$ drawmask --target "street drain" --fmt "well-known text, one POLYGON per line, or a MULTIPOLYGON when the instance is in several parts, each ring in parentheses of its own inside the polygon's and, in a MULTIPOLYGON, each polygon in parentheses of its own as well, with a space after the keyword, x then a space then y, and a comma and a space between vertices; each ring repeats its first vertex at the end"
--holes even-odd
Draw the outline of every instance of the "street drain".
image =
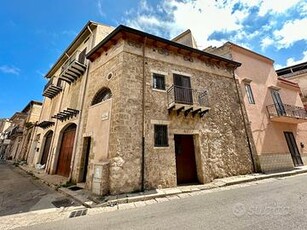
POLYGON ((86 215, 87 213, 87 209, 83 209, 83 210, 74 211, 70 213, 69 218, 72 218, 86 215))
POLYGON ((63 207, 69 207, 73 205, 73 201, 72 201, 68 199, 63 199, 61 200, 53 201, 51 202, 54 206, 58 208, 63 207))
POLYGON ((76 191, 84 189, 83 188, 76 186, 72 186, 67 189, 69 189, 73 191, 76 191))

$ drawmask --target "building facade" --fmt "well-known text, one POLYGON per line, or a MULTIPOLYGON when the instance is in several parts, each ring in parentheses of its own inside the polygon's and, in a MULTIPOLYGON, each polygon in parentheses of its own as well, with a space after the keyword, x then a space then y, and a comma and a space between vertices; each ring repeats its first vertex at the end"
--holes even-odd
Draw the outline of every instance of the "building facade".
MULTIPOLYGON (((87 161, 87 187, 98 194, 116 194, 162 187, 173 187, 181 184, 192 183, 207 183, 216 178, 251 173, 253 169, 251 155, 244 126, 244 118, 241 110, 233 72, 241 64, 236 62, 201 51, 177 42, 167 40, 123 26, 119 26, 105 39, 86 55, 91 62, 88 86, 86 91, 83 118, 85 131, 83 135, 86 146, 80 146, 79 156, 76 154, 76 162, 81 161, 80 165, 87 161)), ((192 44, 190 39, 180 37, 180 40, 192 44)))
POLYGON ((5 154, 10 142, 8 138, 8 128, 9 128, 11 124, 9 120, 10 119, 2 118, 4 119, 0 119, 0 159, 4 159, 5 154))
POLYGON ((31 161, 31 160, 33 156, 29 155, 30 151, 32 154, 34 148, 32 144, 33 143, 32 141, 34 137, 36 129, 36 125, 39 119, 41 112, 42 107, 42 103, 37 101, 30 101, 21 112, 22 113, 26 115, 26 117, 24 121, 23 130, 23 134, 21 143, 21 147, 18 151, 15 159, 21 161, 27 161, 25 162, 31 161))
POLYGON ((304 62, 299 64, 290 66, 277 70, 276 72, 278 76, 291 81, 295 82, 300 86, 301 90, 301 97, 305 110, 307 110, 307 62, 304 62))
POLYGON ((85 57, 86 53, 111 32, 114 28, 89 21, 48 72, 45 77, 49 80, 43 90, 44 99, 37 130, 32 142, 33 147, 30 153, 29 164, 32 165, 39 164, 46 165, 46 172, 53 174, 57 174, 74 180, 80 182, 79 178, 73 177, 75 168, 75 153, 82 140, 83 131, 80 127, 84 101, 84 94, 88 79, 88 72, 89 64, 85 57))
POLYGON ((251 133, 251 145, 254 150, 255 162, 259 169, 264 172, 289 169, 294 167, 303 165, 307 163, 307 153, 305 149, 307 134, 307 116, 300 97, 300 89, 298 84, 284 79, 278 78, 273 66, 273 60, 229 42, 218 48, 214 48, 210 47, 205 50, 223 56, 242 63, 242 67, 235 69, 235 75, 239 82, 239 86, 243 96, 251 133))

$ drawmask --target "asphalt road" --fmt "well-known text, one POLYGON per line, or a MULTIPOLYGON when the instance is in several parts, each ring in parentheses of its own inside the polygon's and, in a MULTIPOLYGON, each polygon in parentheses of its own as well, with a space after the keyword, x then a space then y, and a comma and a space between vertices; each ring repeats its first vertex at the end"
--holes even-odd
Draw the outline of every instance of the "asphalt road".
POLYGON ((51 208, 55 207, 52 202, 57 201, 67 204, 70 206, 75 205, 75 202, 71 199, 55 191, 26 173, 22 170, 10 164, 5 163, 4 161, 0 161, 0 216, 10 215, 13 214, 31 211, 51 208))
POLYGON ((259 182, 254 182, 246 186, 237 186, 210 193, 190 197, 127 210, 121 210, 89 216, 80 217, 28 227, 22 229, 35 229, 39 230, 48 229, 126 229, 190 229, 259 229, 307 229, 307 174, 280 179, 271 179, 259 182))

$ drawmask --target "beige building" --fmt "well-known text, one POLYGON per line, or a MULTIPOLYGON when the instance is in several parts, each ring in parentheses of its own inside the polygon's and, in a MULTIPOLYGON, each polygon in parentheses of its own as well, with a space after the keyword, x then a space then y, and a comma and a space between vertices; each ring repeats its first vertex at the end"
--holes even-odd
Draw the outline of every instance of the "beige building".
POLYGON ((18 160, 27 161, 28 163, 28 160, 32 159, 33 156, 29 155, 29 153, 34 151, 33 150, 34 146, 32 144, 32 139, 34 138, 36 127, 37 122, 38 122, 42 107, 42 103, 37 101, 30 101, 21 112, 22 113, 26 115, 26 117, 24 121, 23 130, 23 134, 21 143, 21 147, 17 153, 16 155, 16 159, 18 160))
POLYGON ((20 112, 16 112, 10 119, 11 126, 7 129, 8 134, 7 137, 9 144, 7 148, 6 147, 5 158, 8 159, 17 159, 18 154, 21 150, 22 146, 23 130, 24 130, 25 120, 27 116, 25 113, 20 112))
POLYGON ((299 64, 291 66, 290 66, 277 70, 276 72, 278 76, 292 81, 297 83, 300 86, 301 90, 301 98, 305 108, 306 111, 307 109, 307 62, 304 62, 299 64))
POLYGON ((80 126, 83 110, 84 96, 89 76, 88 75, 89 62, 85 59, 85 54, 96 45, 113 30, 113 28, 90 21, 84 27, 74 40, 59 58, 46 75, 45 77, 49 80, 43 90, 44 100, 36 134, 33 140, 33 148, 30 155, 34 157, 28 160, 30 165, 41 164, 46 166, 46 171, 51 174, 58 174, 78 182, 82 181, 73 174, 76 162, 75 157, 76 152, 83 143, 83 131, 80 126))
POLYGON ((8 138, 8 129, 11 125, 11 123, 8 118, 3 118, 1 119, 0 120, 0 159, 3 159, 5 155, 6 149, 8 148, 10 141, 8 138))
POLYGON ((206 51, 230 58, 243 64, 235 70, 235 75, 239 82, 239 86, 242 92, 250 128, 252 133, 250 136, 251 146, 254 150, 255 162, 260 169, 264 172, 287 169, 302 165, 307 163, 307 154, 305 145, 307 138, 307 116, 300 97, 300 89, 298 84, 284 79, 278 78, 273 66, 273 60, 232 43, 228 42, 219 48, 208 47, 206 51))

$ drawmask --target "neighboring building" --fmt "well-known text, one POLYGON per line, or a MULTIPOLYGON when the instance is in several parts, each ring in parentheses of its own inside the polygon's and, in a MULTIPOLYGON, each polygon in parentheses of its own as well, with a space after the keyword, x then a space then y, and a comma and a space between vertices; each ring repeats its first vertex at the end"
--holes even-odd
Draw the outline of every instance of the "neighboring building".
MULTIPOLYGON (((48 72, 45 77, 49 80, 44 88, 43 93, 44 98, 41 115, 37 126, 39 127, 33 139, 33 146, 34 152, 29 159, 29 164, 34 165, 38 163, 42 164, 46 164, 46 171, 51 174, 56 174, 64 176, 68 178, 72 178, 72 173, 76 171, 80 168, 75 161, 75 154, 82 144, 83 134, 84 130, 80 129, 80 125, 84 100, 84 94, 87 85, 89 64, 84 55, 90 50, 112 31, 114 28, 89 21, 48 72)), ((73 181, 80 181, 74 174, 73 181)))
POLYGON ((42 107, 42 103, 37 101, 30 101, 26 106, 21 112, 21 113, 26 114, 26 117, 24 123, 23 130, 23 134, 21 143, 21 147, 18 152, 17 151, 16 158, 17 160, 28 161, 28 157, 32 159, 32 153, 29 157, 29 153, 34 151, 33 146, 31 146, 33 142, 31 140, 33 139, 35 132, 36 127, 36 123, 38 122, 42 107))
POLYGON ((8 138, 8 131, 7 131, 11 124, 9 120, 10 119, 2 118, 4 119, 0 119, 0 159, 3 159, 7 148, 8 148, 10 140, 9 142, 8 138))
MULTIPOLYGON (((84 174, 77 166, 83 165, 87 170, 86 182, 89 189, 98 194, 116 194, 162 187, 171 187, 187 183, 207 183, 216 178, 251 173, 253 169, 244 123, 233 73, 240 63, 201 51, 185 45, 120 25, 106 38, 87 54, 87 58, 91 60, 87 89, 85 93, 82 121, 83 139, 76 154, 75 167, 77 175, 84 174)), ((175 40, 194 46, 189 31, 175 40)))
POLYGON ((306 127, 307 117, 300 96, 300 90, 299 85, 290 81, 278 78, 273 66, 273 60, 232 43, 228 42, 218 48, 208 47, 206 51, 223 56, 242 63, 242 67, 235 69, 235 75, 239 82, 239 86, 242 92, 252 134, 251 137, 251 146, 254 150, 255 162, 260 167, 263 172, 287 169, 302 165, 307 163, 307 154, 305 147, 307 136, 307 125, 306 127))
POLYGON ((9 144, 9 145, 6 150, 5 157, 7 159, 17 159, 18 153, 21 151, 22 143, 23 132, 24 128, 25 120, 27 116, 25 113, 20 112, 16 112, 10 119, 11 124, 7 131, 8 132, 7 137, 9 144))
POLYGON ((276 71, 276 72, 278 76, 292 81, 297 83, 300 86, 301 90, 301 98, 305 108, 306 111, 307 109, 307 62, 305 62, 298 64, 283 68, 276 71))

